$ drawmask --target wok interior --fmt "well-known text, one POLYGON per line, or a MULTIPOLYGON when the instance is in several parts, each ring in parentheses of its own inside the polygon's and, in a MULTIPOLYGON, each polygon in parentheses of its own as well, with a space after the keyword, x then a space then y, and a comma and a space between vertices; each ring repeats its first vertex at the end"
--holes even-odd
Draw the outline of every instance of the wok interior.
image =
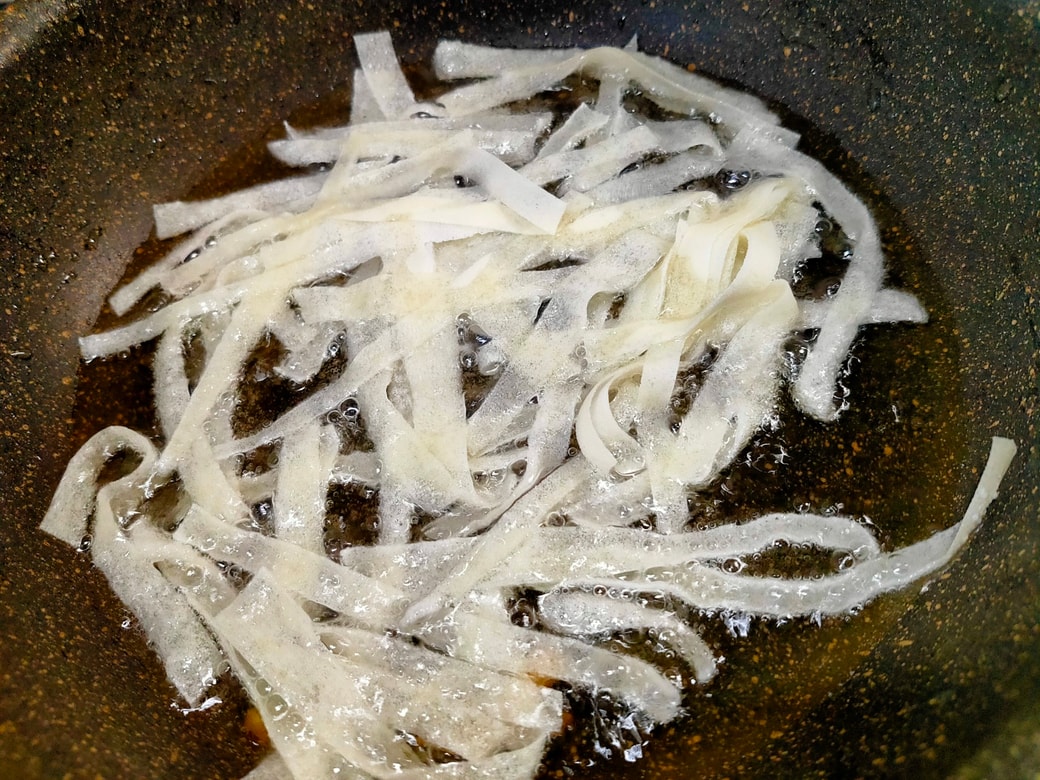
MULTIPOLYGON (((7 433, 2 442, 0 597, 3 608, 0 757, 26 777, 100 773, 105 776, 238 777, 262 754, 241 726, 246 704, 229 684, 216 691, 226 702, 205 712, 181 714, 156 660, 136 632, 119 627, 126 613, 87 560, 35 530, 68 457, 91 431, 90 420, 112 390, 103 365, 87 368, 78 400, 75 336, 89 331, 136 248, 149 237, 151 202, 235 189, 243 172, 263 171, 264 142, 279 135, 281 119, 299 120, 344 102, 354 62, 350 34, 388 28, 406 61, 423 61, 439 36, 505 45, 622 44, 638 33, 641 46, 782 103, 811 152, 848 178, 875 208, 892 252, 911 262, 900 281, 920 287, 936 319, 926 354, 887 360, 880 378, 863 384, 882 393, 899 370, 932 408, 922 419, 937 457, 922 465, 908 460, 906 485, 868 479, 861 491, 934 501, 948 524, 958 514, 989 436, 998 432, 1025 444, 980 534, 926 594, 908 593, 868 606, 852 630, 838 622, 814 633, 761 627, 751 643, 729 642, 722 680, 710 699, 690 696, 692 717, 662 731, 638 764, 589 769, 588 776, 657 776, 675 766, 677 776, 862 773, 940 775, 966 758, 1019 707, 1036 698, 1038 683, 1037 584, 1036 303, 1038 219, 1029 195, 1037 186, 1030 110, 1040 90, 1028 72, 1040 39, 1029 18, 978 9, 947 10, 943 4, 891 3, 880 9, 753 3, 744 8, 633 2, 614 5, 546 3, 531 7, 458 3, 430 6, 310 4, 242 9, 170 3, 104 14, 96 3, 66 11, 61 3, 17 3, 6 11, 0 52, 6 132, 0 144, 6 217, 0 236, 8 277, 2 342, 7 433), (959 417, 947 427, 938 422, 948 409, 959 417)), ((115 377, 135 399, 144 397, 149 376, 144 370, 115 377)), ((866 349, 891 355, 904 335, 871 337, 866 349)), ((148 418, 145 408, 118 404, 128 422, 148 418)), ((549 761, 557 763, 570 748, 561 743, 549 761)))

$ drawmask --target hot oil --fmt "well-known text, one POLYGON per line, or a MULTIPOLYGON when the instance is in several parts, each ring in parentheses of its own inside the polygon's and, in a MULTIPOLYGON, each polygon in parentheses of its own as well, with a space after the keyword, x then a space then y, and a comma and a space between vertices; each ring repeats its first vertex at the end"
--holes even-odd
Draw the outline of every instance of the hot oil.
MULTIPOLYGON (((691 528, 707 528, 746 520, 770 512, 802 511, 853 517, 871 528, 886 551, 905 547, 957 522, 966 507, 985 454, 969 437, 960 370, 958 333, 953 311, 914 242, 912 229, 844 150, 802 120, 785 116, 785 123, 803 133, 801 150, 826 163, 867 203, 881 230, 889 285, 915 294, 929 314, 929 323, 870 326, 861 331, 836 392, 836 402, 849 404, 836 423, 820 423, 801 414, 787 395, 782 395, 774 426, 763 427, 736 461, 712 485, 690 496, 691 528)), ((572 721, 547 756, 545 777, 581 778, 699 778, 747 776, 752 767, 768 766, 772 744, 798 729, 828 697, 845 684, 921 592, 917 585, 877 599, 853 616, 770 621, 739 615, 687 614, 722 661, 717 676, 707 684, 690 684, 686 689, 683 715, 645 739, 632 762, 634 734, 604 732, 602 724, 617 708, 613 703, 586 699, 581 708, 589 717, 572 721)), ((763 554, 720 563, 727 570, 758 576, 817 576, 838 570, 849 562, 781 543, 763 554)), ((826 297, 847 262, 835 226, 823 226, 831 243, 813 276, 794 287, 798 297, 826 297)), ((637 633, 611 640, 657 664, 670 676, 685 671, 662 662, 658 640, 637 633)), ((848 723, 848 733, 862 733, 863 723, 848 723)), ((800 349, 796 339, 788 347, 793 354, 800 349)))
MULTIPOLYGON (((973 488, 967 430, 960 407, 959 340, 951 310, 915 246, 910 228, 842 150, 806 127, 807 150, 832 167, 867 202, 881 225, 890 285, 915 293, 931 315, 927 325, 890 325, 867 327, 854 347, 840 395, 850 404, 837 422, 826 424, 804 418, 784 396, 774 425, 761 431, 734 465, 709 487, 690 496, 691 526, 701 528, 744 521, 771 511, 810 511, 851 516, 871 525, 886 550, 905 546, 957 521, 973 488)), ((611 701, 568 691, 571 710, 563 735, 552 742, 546 757, 544 777, 622 778, 637 777, 735 776, 844 683, 910 604, 916 589, 880 598, 856 616, 774 622, 688 612, 723 662, 714 681, 696 685, 677 661, 669 666, 654 635, 636 631, 608 640, 612 647, 646 656, 687 680, 684 717, 653 732, 624 725, 624 713, 611 701)), ((143 347, 117 359, 96 360, 81 367, 74 423, 86 435, 108 424, 122 424, 160 438, 151 400, 150 346, 143 347)), ((189 199, 211 197, 293 173, 268 157, 260 140, 216 167, 189 195, 189 199)), ((375 538, 374 511, 378 497, 370 490, 338 490, 330 493, 329 554, 346 545, 369 543, 375 538)), ((811 575, 841 561, 805 561, 813 553, 779 547, 758 558, 724 563, 761 576, 798 571, 811 575)), ((348 115, 349 92, 342 89, 288 118, 300 128, 343 122, 348 115)), ((164 255, 176 242, 151 239, 134 254, 126 279, 164 255)), ((547 108, 591 98, 592 86, 579 82, 539 99, 547 108)), ((426 88, 424 100, 437 97, 428 73, 416 69, 409 77, 426 88)), ((224 698, 244 713, 242 693, 226 679, 224 698)), ((821 273, 807 294, 827 294, 827 273, 821 273)), ((693 183, 726 194, 729 179, 693 183)), ((225 707, 195 715, 198 720, 227 718, 225 707)), ((266 418, 258 390, 250 420, 266 418)), ((97 321, 101 331, 117 319, 106 310, 97 321)), ((470 389, 471 403, 488 383, 485 376, 470 389)), ((138 308, 138 313, 161 303, 154 296, 138 308)), ((281 137, 282 129, 274 126, 263 141, 281 137)), ((290 403, 294 388, 286 387, 282 403, 290 403)), ((531 611, 517 608, 518 620, 529 619, 531 611)))

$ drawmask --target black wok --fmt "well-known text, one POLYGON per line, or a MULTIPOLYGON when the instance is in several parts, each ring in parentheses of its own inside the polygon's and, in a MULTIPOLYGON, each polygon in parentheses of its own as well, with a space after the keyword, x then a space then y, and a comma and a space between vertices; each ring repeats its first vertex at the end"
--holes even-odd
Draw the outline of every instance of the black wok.
POLYGON ((865 370, 863 395, 902 381, 919 400, 899 435, 910 453, 870 477, 872 449, 850 465, 886 509, 934 513, 937 525, 951 524, 963 509, 992 434, 1016 438, 1021 450, 981 531, 943 576, 928 587, 873 604, 853 621, 825 625, 816 638, 799 626, 764 627, 748 640, 727 644, 729 660, 711 691, 691 694, 689 718, 661 732, 642 762, 584 769, 583 777, 659 777, 670 766, 681 776, 945 776, 966 763, 981 773, 1030 776, 1040 767, 1036 702, 1040 700, 1040 462, 1037 449, 1040 257, 1040 7, 1033 3, 879 2, 557 2, 233 2, 114 3, 17 0, 0 13, 0 377, 0 778, 237 778, 263 755, 242 725, 245 704, 229 683, 218 689, 224 703, 205 712, 182 713, 158 663, 88 560, 36 528, 68 458, 101 421, 103 406, 133 423, 142 413, 115 396, 141 394, 147 373, 120 374, 117 387, 79 369, 75 336, 91 331, 109 292, 151 230, 150 203, 234 188, 236 171, 260 171, 265 140, 277 136, 281 119, 336 112, 355 62, 349 36, 359 30, 390 29, 408 61, 423 60, 439 36, 508 45, 622 44, 637 33, 642 47, 750 90, 787 110, 789 124, 804 133, 803 147, 840 173, 874 206, 892 254, 905 262, 891 273, 919 294, 934 315, 929 330, 900 355, 905 334, 868 336, 864 355, 897 353, 865 370))

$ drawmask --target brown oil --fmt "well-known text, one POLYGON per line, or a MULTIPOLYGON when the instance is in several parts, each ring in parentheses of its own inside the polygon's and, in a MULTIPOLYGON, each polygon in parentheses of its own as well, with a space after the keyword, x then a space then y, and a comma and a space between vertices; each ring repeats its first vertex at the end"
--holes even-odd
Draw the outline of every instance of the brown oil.
MULTIPOLYGON (((776 429, 759 434, 738 461, 708 488, 691 497, 691 522, 700 527, 745 520, 765 512, 798 510, 841 514, 871 520, 885 549, 901 548, 957 521, 973 488, 968 433, 960 405, 959 340, 952 311, 914 243, 912 230, 847 154, 794 117, 808 144, 802 149, 828 163, 870 205, 881 227, 891 285, 917 294, 931 316, 924 326, 892 325, 866 328, 855 346, 849 372, 842 380, 851 405, 836 423, 824 424, 803 417, 785 399, 776 429)), ((882 597, 854 617, 824 619, 821 626, 802 619, 783 623, 751 620, 747 637, 736 636, 719 619, 690 613, 718 655, 725 658, 714 681, 686 687, 684 716, 652 733, 619 725, 613 702, 581 693, 567 693, 572 715, 545 757, 544 778, 643 778, 740 776, 751 757, 763 755, 771 740, 795 727, 847 679, 912 602, 912 592, 882 597)), ((74 424, 86 435, 108 424, 122 424, 159 437, 151 403, 150 348, 145 345, 120 359, 98 360, 81 366, 74 424)), ((259 143, 223 160, 186 197, 211 197, 293 172, 269 158, 259 143)), ((374 495, 345 489, 330 495, 329 551, 374 538, 374 495)), ((348 115, 349 92, 343 89, 287 119, 297 128, 342 123, 348 115)), ((151 239, 136 252, 126 274, 127 280, 168 251, 174 242, 151 239)), ((613 646, 653 657, 657 651, 652 636, 633 632, 613 639, 613 646)), ((534 101, 554 108, 588 97, 588 85, 578 83, 534 101)), ((428 100, 438 95, 428 74, 417 70, 409 74, 428 100)), ((249 419, 259 426, 270 415, 263 410, 261 387, 251 401, 249 419)), ((786 565, 782 549, 756 565, 761 575, 786 565)), ((517 594, 519 621, 531 616, 521 608, 538 594, 517 594)), ((107 310, 99 316, 98 329, 109 327, 116 319, 107 310)), ((291 397, 298 389, 286 386, 277 393, 291 397)), ((281 137, 281 127, 271 127, 268 139, 281 137)), ((816 280, 826 286, 826 272, 816 280)), ((138 310, 157 305, 152 299, 138 310)))

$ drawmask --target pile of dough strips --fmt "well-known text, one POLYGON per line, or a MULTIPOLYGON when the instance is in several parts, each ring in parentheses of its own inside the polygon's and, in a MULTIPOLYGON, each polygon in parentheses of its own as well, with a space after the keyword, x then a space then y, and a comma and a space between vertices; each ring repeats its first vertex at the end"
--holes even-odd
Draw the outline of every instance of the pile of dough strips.
POLYGON ((776 412, 782 391, 807 415, 829 421, 841 411, 835 384, 862 325, 926 319, 914 297, 886 287, 878 234, 866 207, 818 163, 794 150, 797 138, 757 101, 629 47, 580 50, 507 50, 443 41, 433 57, 437 76, 462 83, 433 102, 417 102, 397 62, 388 33, 359 34, 350 124, 298 133, 270 144, 273 155, 308 172, 205 202, 164 204, 154 209, 158 238, 190 235, 176 250, 111 296, 112 309, 123 314, 158 286, 170 302, 119 328, 81 340, 85 359, 110 356, 155 339, 155 402, 163 443, 119 426, 96 433, 72 459, 42 526, 73 546, 89 540, 93 560, 138 620, 180 694, 194 707, 228 665, 258 707, 276 750, 251 777, 532 778, 549 739, 563 729, 563 687, 608 697, 645 731, 680 714, 682 686, 646 660, 602 642, 621 631, 646 630, 684 660, 692 680, 710 680, 717 660, 697 631, 660 604, 683 604, 708 616, 837 616, 938 570, 954 556, 980 521, 1016 449, 998 438, 962 522, 904 549, 884 553, 866 526, 850 517, 785 512, 691 531, 686 498, 714 481, 776 412), (277 343, 285 356, 276 371, 306 389, 268 426, 237 436, 231 422, 249 356, 263 343, 277 343), (839 223, 855 247, 837 292, 821 300, 796 299, 791 286, 807 259, 818 256, 820 210, 839 223), (327 496, 348 483, 378 495, 376 540, 326 554, 327 496), (757 577, 722 565, 781 543, 811 547, 852 563, 816 579, 757 577), (565 116, 539 110, 536 97, 578 75, 591 87, 589 99, 565 116), (785 342, 806 330, 818 334, 793 378, 781 366, 785 342), (692 366, 714 356, 681 415, 673 402, 692 366), (153 517, 149 497, 172 484, 181 496, 174 516, 153 517), (511 621, 510 602, 519 592, 538 593, 531 621, 511 621), (351 415, 362 420, 372 447, 357 448, 336 423, 351 415), (491 385, 475 410, 463 390, 467 373, 491 385), (121 453, 132 472, 102 485, 103 466, 121 453), (335 377, 312 381, 339 348, 348 350, 335 377), (732 192, 692 184, 740 173, 732 192), (242 468, 257 451, 274 453, 265 472, 242 468), (186 367, 188 343, 201 344, 201 367, 186 367), (274 525, 258 526, 254 509, 267 501, 274 525))

